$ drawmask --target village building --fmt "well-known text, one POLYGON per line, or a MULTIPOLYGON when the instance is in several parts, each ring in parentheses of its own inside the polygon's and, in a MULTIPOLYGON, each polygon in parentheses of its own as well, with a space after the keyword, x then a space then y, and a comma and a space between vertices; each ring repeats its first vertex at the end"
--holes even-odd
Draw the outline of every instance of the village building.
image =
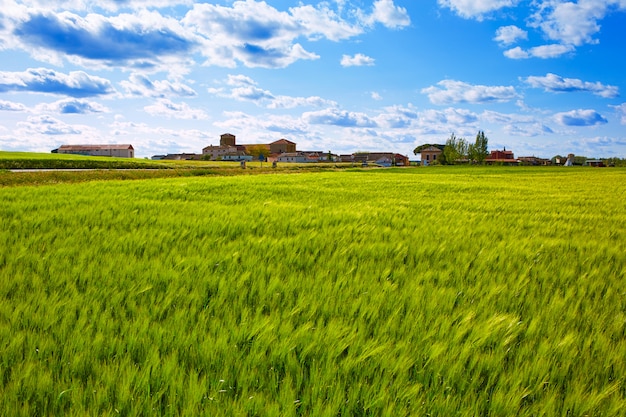
POLYGON ((443 152, 445 145, 431 145, 421 150, 420 155, 421 153, 421 164, 425 166, 429 165, 438 160, 443 152))
POLYGON ((181 153, 179 154, 168 154, 159 159, 164 160, 200 160, 203 156, 198 154, 192 153, 181 153))
MULTIPOLYGON (((386 167, 395 166, 409 166, 410 162, 407 156, 391 152, 359 152, 352 154, 350 162, 358 163, 364 165, 372 164, 386 167)), ((343 162, 344 160, 345 154, 340 157, 343 162)))
POLYGON ((281 154, 274 158, 275 162, 298 163, 304 163, 309 162, 309 156, 302 152, 287 152, 281 154))
POLYGON ((236 146, 229 146, 231 145, 223 146, 218 146, 210 145, 202 149, 202 153, 203 157, 208 158, 213 160, 222 159, 226 155, 230 154, 237 153, 238 150, 236 146))
POLYGON ((247 161, 252 160, 252 155, 263 155, 263 159, 274 159, 279 155, 285 153, 292 153, 296 152, 296 143, 290 141, 284 138, 268 144, 237 144, 235 135, 228 133, 220 135, 220 146, 210 145, 202 149, 202 155, 204 159, 219 160, 224 160, 247 161))
POLYGON ((519 163, 517 159, 516 160, 512 151, 507 151, 505 147, 504 150, 495 150, 491 151, 490 156, 485 159, 485 163, 491 165, 495 164, 508 165, 515 165, 519 163))
POLYGON ((127 158, 134 158, 134 149, 132 145, 128 144, 105 144, 101 145, 63 145, 56 149, 52 150, 52 153, 67 154, 73 154, 91 156, 101 156, 127 158))
POLYGON ((278 140, 269 144, 270 148, 270 153, 273 154, 291 153, 296 152, 296 143, 295 143, 283 138, 283 139, 278 140))
POLYGON ((524 165, 541 166, 551 165, 551 161, 550 159, 546 159, 533 156, 525 156, 523 157, 519 157, 517 158, 520 163, 524 165))

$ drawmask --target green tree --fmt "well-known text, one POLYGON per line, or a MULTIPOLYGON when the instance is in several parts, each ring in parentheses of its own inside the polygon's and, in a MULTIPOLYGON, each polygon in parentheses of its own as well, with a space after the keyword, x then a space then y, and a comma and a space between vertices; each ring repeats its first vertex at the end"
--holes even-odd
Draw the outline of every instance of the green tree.
POLYGON ((479 131, 476 137, 475 143, 468 146, 468 159, 473 162, 480 164, 483 164, 485 159, 488 157, 488 138, 485 136, 484 131, 479 131))
POLYGON ((420 154, 422 150, 427 148, 431 146, 437 146, 439 145, 428 144, 424 144, 416 147, 413 152, 416 155, 420 154))
POLYGON ((468 151, 468 145, 467 141, 463 138, 457 138, 453 132, 447 140, 443 151, 443 155, 446 163, 453 164, 467 157, 468 151))
POLYGON ((251 145, 253 146, 248 146, 246 147, 246 151, 249 155, 253 156, 254 159, 259 159, 259 155, 267 156, 269 153, 266 146, 262 145, 251 145))

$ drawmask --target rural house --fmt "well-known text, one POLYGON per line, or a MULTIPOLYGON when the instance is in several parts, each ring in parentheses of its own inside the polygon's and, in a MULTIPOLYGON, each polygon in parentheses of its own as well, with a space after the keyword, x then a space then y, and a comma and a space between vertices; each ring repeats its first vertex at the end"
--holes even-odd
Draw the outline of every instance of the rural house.
POLYGON ((308 155, 302 152, 287 152, 279 155, 275 160, 277 162, 303 163, 309 162, 309 158, 308 155))
POLYGON ((74 154, 92 156, 123 157, 121 158, 134 158, 134 149, 132 145, 128 144, 107 144, 103 145, 63 145, 56 149, 52 150, 52 153, 67 154, 74 154))
POLYGON ((421 150, 421 163, 425 166, 429 165, 438 159, 443 152, 444 145, 431 145, 421 150))
POLYGON ((290 141, 285 139, 281 139, 271 143, 270 146, 270 153, 273 154, 291 153, 296 152, 296 143, 290 141))
POLYGON ((486 164, 495 164, 512 165, 520 163, 514 156, 513 151, 507 151, 505 147, 505 149, 501 151, 499 150, 495 150, 491 151, 490 156, 484 160, 486 164))

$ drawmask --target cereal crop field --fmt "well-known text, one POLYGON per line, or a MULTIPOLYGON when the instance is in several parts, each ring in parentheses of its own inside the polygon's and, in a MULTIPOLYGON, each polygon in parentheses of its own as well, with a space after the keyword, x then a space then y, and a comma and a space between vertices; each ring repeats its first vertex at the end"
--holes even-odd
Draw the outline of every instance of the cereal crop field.
POLYGON ((123 181, 117 180, 0 188, 0 416, 545 416, 620 416, 626 408, 626 168, 433 167, 262 175, 184 177, 123 181))

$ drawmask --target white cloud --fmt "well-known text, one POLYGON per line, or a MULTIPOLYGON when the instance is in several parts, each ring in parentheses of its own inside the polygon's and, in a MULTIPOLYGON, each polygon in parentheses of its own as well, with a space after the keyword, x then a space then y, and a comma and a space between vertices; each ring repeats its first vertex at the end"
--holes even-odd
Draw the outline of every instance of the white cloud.
POLYGON ((533 137, 543 136, 554 133, 552 129, 540 122, 533 122, 535 123, 511 124, 503 126, 503 130, 507 133, 512 136, 533 137))
POLYGON ((415 124, 419 119, 419 113, 411 106, 407 107, 401 106, 392 106, 384 109, 383 113, 376 117, 377 123, 381 126, 391 129, 400 129, 409 128, 415 124))
POLYGON ((290 8, 289 10, 293 18, 303 30, 302 34, 310 39, 318 39, 323 37, 332 41, 338 41, 360 35, 364 31, 359 25, 351 24, 346 21, 341 19, 337 14, 328 8, 326 4, 322 3, 316 8, 310 5, 302 5, 290 8))
POLYGON ((506 102, 519 97, 514 87, 510 86, 495 86, 473 85, 459 81, 451 80, 444 80, 436 84, 440 87, 431 86, 422 90, 422 94, 427 94, 432 104, 440 105, 458 103, 472 103, 474 104, 496 102, 506 102))
POLYGON ((258 84, 251 78, 247 76, 239 74, 240 75, 233 75, 229 74, 227 77, 227 85, 232 86, 240 87, 243 86, 253 86, 258 84))
POLYGON ((371 92, 371 98, 374 100, 378 101, 383 100, 383 97, 377 92, 371 92))
POLYGON ((190 87, 178 81, 173 82, 168 80, 152 81, 145 75, 135 73, 130 76, 128 80, 121 81, 120 83, 128 95, 141 97, 162 98, 179 96, 177 97, 191 97, 196 96, 196 92, 190 87))
POLYGON ((175 103, 168 99, 159 99, 154 104, 144 107, 145 111, 153 116, 189 120, 198 120, 207 119, 208 115, 202 110, 191 108, 187 103, 175 103))
POLYGON ((588 110, 579 109, 567 112, 557 113, 554 117, 555 121, 564 126, 574 126, 578 127, 585 126, 594 126, 608 123, 607 119, 605 118, 594 110, 586 109, 588 110))
POLYGON ((484 18, 485 15, 497 10, 507 7, 511 7, 516 6, 519 0, 438 0, 438 4, 442 7, 446 7, 452 10, 462 17, 467 18, 472 18, 480 20, 484 18))
POLYGON ((55 118, 46 115, 30 116, 26 122, 20 122, 17 124, 18 128, 18 133, 24 135, 40 134, 45 135, 80 135, 85 127, 76 126, 67 124, 55 118))
POLYGON ((626 125, 626 103, 622 103, 622 104, 615 106, 609 106, 615 109, 617 114, 620 119, 621 124, 626 125))
POLYGON ((3 27, 6 38, 5 43, 10 47, 26 50, 37 59, 61 65, 66 61, 89 67, 123 67, 154 68, 165 64, 169 65, 171 60, 186 61, 189 53, 195 50, 199 45, 199 38, 192 32, 181 26, 177 19, 163 16, 155 11, 140 10, 115 16, 105 16, 95 13, 89 13, 85 17, 67 10, 58 12, 45 8, 28 8, 17 4, 7 15, 3 22, 3 27))
POLYGON ((497 29, 496 34, 495 40, 499 43, 503 45, 509 45, 514 43, 521 39, 524 40, 528 39, 528 32, 519 28, 519 27, 512 25, 510 26, 504 26, 497 29))
POLYGON ((606 98, 613 98, 619 96, 619 88, 615 86, 605 85, 599 82, 588 82, 577 79, 568 78, 564 78, 555 74, 549 73, 545 76, 533 76, 527 77, 524 81, 535 88, 542 88, 546 91, 551 92, 590 92, 596 95, 606 98))
POLYGON ((207 91, 211 94, 221 97, 235 100, 252 102, 259 106, 274 109, 288 109, 305 106, 316 107, 321 107, 325 106, 332 107, 336 107, 336 102, 324 99, 318 96, 304 97, 297 97, 281 95, 275 95, 270 91, 257 87, 257 82, 248 76, 240 75, 228 75, 225 84, 232 88, 228 89, 222 88, 209 88, 207 91))
POLYGON ((567 53, 574 51, 574 47, 571 45, 551 44, 553 45, 543 45, 531 48, 530 48, 529 52, 531 56, 544 59, 552 58, 556 58, 561 56, 567 53))
POLYGON ((507 58, 514 59, 525 59, 530 58, 530 54, 529 53, 518 46, 505 51, 504 54, 507 58))
POLYGON ((109 80, 99 77, 89 75, 82 71, 73 71, 68 74, 61 73, 51 69, 41 68, 31 69, 21 72, 0 72, 0 92, 8 92, 12 91, 54 94, 65 95, 73 97, 86 97, 112 94, 114 90, 109 80))
POLYGON ((82 99, 65 99, 50 103, 46 103, 36 106, 35 110, 38 112, 49 112, 63 114, 78 114, 101 113, 105 113, 110 111, 107 107, 95 102, 82 99))
POLYGON ((351 112, 334 108, 333 108, 312 112, 307 112, 302 115, 304 121, 310 124, 314 124, 331 125, 343 127, 376 127, 377 123, 365 113, 355 112, 351 112))
POLYGON ((0 100, 0 111, 7 111, 24 112, 28 111, 28 108, 22 104, 3 100, 0 100))
POLYGON ((504 52, 505 56, 512 59, 517 59, 540 58, 542 59, 557 58, 567 53, 573 52, 575 48, 571 45, 553 44, 548 45, 543 45, 531 48, 529 50, 525 50, 520 47, 515 47, 504 52))
POLYGON ((545 125, 543 121, 538 119, 533 116, 516 114, 507 114, 491 111, 485 111, 480 116, 481 121, 484 121, 491 124, 501 124, 504 131, 513 136, 535 137, 538 136, 553 133, 552 129, 546 125, 545 125))
POLYGON ((289 109, 299 107, 323 107, 325 106, 334 107, 338 106, 336 102, 324 99, 318 96, 303 97, 281 96, 277 96, 269 103, 267 107, 271 109, 289 109))
POLYGON ((568 1, 552 1, 543 1, 538 4, 538 10, 533 16, 531 23, 534 27, 540 28, 548 38, 566 44, 578 46, 585 44, 591 44, 599 42, 594 37, 600 30, 599 21, 603 19, 614 7, 622 10, 626 10, 626 2, 622 0, 580 0, 576 2, 568 1))
POLYGON ((243 143, 267 143, 276 140, 276 135, 305 135, 312 130, 310 126, 306 125, 301 119, 286 115, 282 115, 266 114, 253 116, 242 112, 224 112, 223 119, 214 124, 222 129, 234 132, 240 131, 245 132, 245 138, 241 138, 243 143))
POLYGON ((209 4, 195 4, 183 20, 184 24, 194 29, 205 38, 201 52, 206 58, 206 64, 235 67, 237 62, 249 67, 282 68, 302 59, 308 60, 319 59, 318 55, 307 51, 299 44, 294 41, 301 36, 311 39, 326 37, 332 40, 340 40, 361 34, 361 30, 343 22, 327 8, 315 9, 309 6, 295 7, 288 12, 281 12, 264 2, 248 0, 234 2, 232 7, 209 4))
POLYGON ((389 28, 396 29, 410 25, 411 21, 406 9, 395 5, 393 0, 378 0, 374 2, 372 14, 365 19, 366 23, 371 24, 378 22, 389 28))
POLYGON ((341 64, 343 67, 358 66, 373 66, 375 63, 375 59, 370 57, 363 54, 358 53, 357 55, 351 56, 347 55, 343 55, 341 60, 341 64))
MULTIPOLYGON (((435 110, 431 109, 420 112, 418 120, 415 124, 416 130, 422 134, 428 134, 447 135, 452 132, 457 132, 461 135, 471 131, 475 132, 478 127, 479 118, 477 114, 466 109, 450 108, 443 110, 435 110)), ((441 139, 445 142, 445 138, 441 139)))
POLYGON ((253 86, 244 86, 242 87, 237 87, 232 89, 230 97, 236 100, 243 101, 247 101, 258 102, 262 100, 273 100, 274 96, 269 91, 253 86))
POLYGON ((394 30, 410 25, 410 18, 405 8, 395 5, 393 0, 375 0, 370 13, 356 7, 346 10, 348 3, 340 1, 335 11, 327 1, 313 5, 300 4, 282 11, 264 1, 250 0, 235 1, 226 6, 185 0, 175 2, 177 6, 191 7, 183 17, 163 15, 175 5, 166 0, 151 2, 140 0, 136 2, 111 0, 95 5, 83 0, 64 2, 62 7, 39 0, 19 1, 6 0, 9 4, 4 7, 0 28, 0 49, 12 48, 25 50, 37 59, 60 66, 66 61, 91 68, 118 67, 150 72, 186 73, 193 64, 196 52, 205 58, 204 64, 233 68, 241 64, 253 68, 284 68, 299 60, 315 60, 321 58, 317 53, 307 50, 298 39, 312 41, 327 39, 336 42, 356 37, 371 29, 376 22, 394 30), (121 8, 131 11, 114 16, 102 15, 103 10, 110 12, 121 8))
POLYGON ((389 28, 396 29, 410 25, 410 19, 405 8, 396 6, 392 0, 378 0, 373 3, 373 11, 369 14, 360 9, 354 9, 345 14, 353 18, 352 22, 345 19, 330 8, 328 2, 322 2, 315 6, 301 4, 286 11, 280 11, 265 2, 247 0, 234 2, 231 7, 209 4, 195 4, 183 20, 183 24, 197 32, 203 38, 201 52, 206 59, 206 64, 233 67, 240 63, 248 67, 279 68, 285 67, 299 60, 318 60, 320 55, 306 50, 301 44, 296 42, 298 38, 305 38, 310 41, 325 39, 333 41, 341 41, 358 36, 375 23, 380 23, 389 28))

